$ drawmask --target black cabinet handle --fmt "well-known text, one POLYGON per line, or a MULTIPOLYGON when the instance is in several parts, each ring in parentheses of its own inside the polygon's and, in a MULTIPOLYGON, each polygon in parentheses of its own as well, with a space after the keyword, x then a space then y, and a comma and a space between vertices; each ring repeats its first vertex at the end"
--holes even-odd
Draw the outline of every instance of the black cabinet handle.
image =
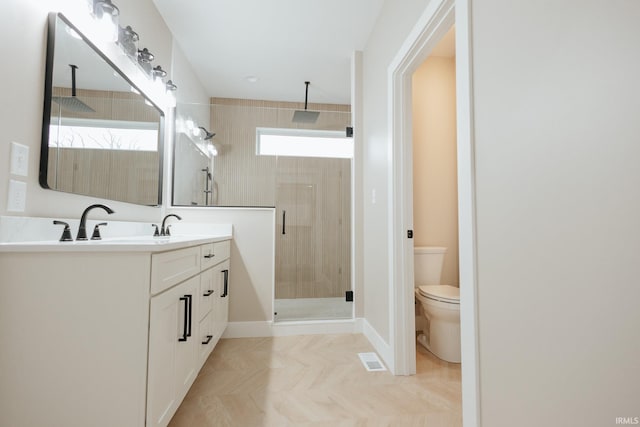
POLYGON ((205 341, 202 341, 202 344, 205 345, 209 344, 211 341, 213 337, 212 335, 207 335, 205 341))
POLYGON ((208 290, 207 292, 202 295, 205 297, 207 297, 213 294, 214 292, 214 290, 208 290))
POLYGON ((183 332, 182 337, 177 341, 181 342, 185 342, 187 341, 188 333, 187 329, 188 319, 188 302, 189 298, 186 296, 178 298, 180 301, 184 301, 185 302, 184 311, 184 315, 183 332))
POLYGON ((191 337, 192 333, 192 295, 185 295, 188 299, 189 316, 188 319, 188 328, 187 337, 191 337))
POLYGON ((228 296, 228 276, 229 270, 227 269, 223 270, 222 269, 222 273, 224 274, 224 287, 223 294, 220 296, 223 297, 223 298, 228 296))
POLYGON ((282 235, 285 235, 286 233, 286 210, 283 210, 282 228, 282 235))
POLYGON ((207 254, 209 255, 205 255, 204 258, 209 259, 214 257, 216 255, 214 254, 207 254))

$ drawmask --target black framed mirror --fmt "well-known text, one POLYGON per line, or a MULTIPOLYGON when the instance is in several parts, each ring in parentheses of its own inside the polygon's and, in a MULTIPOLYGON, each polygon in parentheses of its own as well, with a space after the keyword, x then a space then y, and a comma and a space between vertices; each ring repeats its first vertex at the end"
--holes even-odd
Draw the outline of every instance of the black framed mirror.
POLYGON ((125 74, 61 13, 51 13, 49 17, 42 135, 39 180, 42 187, 53 190, 155 207, 162 203, 163 148, 164 114, 160 108, 144 96, 125 74))

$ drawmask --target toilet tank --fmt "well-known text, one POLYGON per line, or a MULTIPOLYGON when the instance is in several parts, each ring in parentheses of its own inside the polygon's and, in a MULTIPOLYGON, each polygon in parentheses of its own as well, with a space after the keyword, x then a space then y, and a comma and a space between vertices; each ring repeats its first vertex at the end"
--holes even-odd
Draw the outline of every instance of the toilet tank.
POLYGON ((446 247, 414 247, 414 286, 416 287, 426 285, 440 285, 441 275, 444 259, 447 249, 446 247))

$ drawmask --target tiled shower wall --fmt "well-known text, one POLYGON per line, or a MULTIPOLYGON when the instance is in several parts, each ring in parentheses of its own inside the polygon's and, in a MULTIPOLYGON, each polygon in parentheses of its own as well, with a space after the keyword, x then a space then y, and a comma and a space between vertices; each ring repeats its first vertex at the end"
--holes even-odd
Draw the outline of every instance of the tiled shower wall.
POLYGON ((256 127, 276 128, 297 128, 331 130, 344 130, 351 122, 350 105, 316 104, 309 104, 309 110, 320 111, 319 120, 314 124, 292 124, 292 117, 295 110, 304 108, 304 104, 284 102, 211 98, 211 121, 212 131, 216 133, 214 141, 220 145, 219 154, 214 160, 214 206, 275 206, 276 175, 278 158, 274 156, 256 156, 256 127))
POLYGON ((267 206, 276 208, 276 298, 342 297, 350 287, 350 223, 351 187, 350 160, 282 157, 256 155, 256 128, 296 128, 344 131, 351 122, 350 105, 309 104, 308 109, 321 112, 315 124, 292 124, 294 110, 305 108, 299 103, 211 98, 211 124, 219 154, 214 159, 213 204, 219 206, 267 206), (286 231, 282 233, 282 213, 287 210, 286 231))

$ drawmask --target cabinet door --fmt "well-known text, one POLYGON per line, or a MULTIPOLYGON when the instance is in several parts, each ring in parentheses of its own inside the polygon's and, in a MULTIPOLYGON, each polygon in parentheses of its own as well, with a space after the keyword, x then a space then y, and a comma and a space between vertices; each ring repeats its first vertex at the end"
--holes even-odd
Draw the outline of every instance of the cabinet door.
POLYGON ((216 267, 218 277, 219 295, 215 312, 216 317, 215 326, 216 337, 220 337, 226 328, 228 322, 229 302, 229 295, 230 291, 229 286, 229 260, 227 260, 217 266, 216 267))
POLYGON ((148 366, 147 413, 147 426, 166 426, 169 422, 194 379, 196 375, 196 350, 197 332, 195 334, 190 329, 198 325, 198 320, 194 320, 196 295, 199 285, 199 277, 197 276, 152 298, 150 304, 149 355, 148 366))
POLYGON ((197 297, 199 291, 200 277, 197 276, 180 285, 182 295, 188 297, 186 302, 181 305, 182 314, 177 333, 178 338, 175 340, 176 346, 176 379, 177 401, 179 405, 193 383, 199 370, 198 359, 199 339, 198 324, 199 326, 198 303, 199 299, 197 297), (188 309, 188 314, 184 314, 185 308, 188 309))

